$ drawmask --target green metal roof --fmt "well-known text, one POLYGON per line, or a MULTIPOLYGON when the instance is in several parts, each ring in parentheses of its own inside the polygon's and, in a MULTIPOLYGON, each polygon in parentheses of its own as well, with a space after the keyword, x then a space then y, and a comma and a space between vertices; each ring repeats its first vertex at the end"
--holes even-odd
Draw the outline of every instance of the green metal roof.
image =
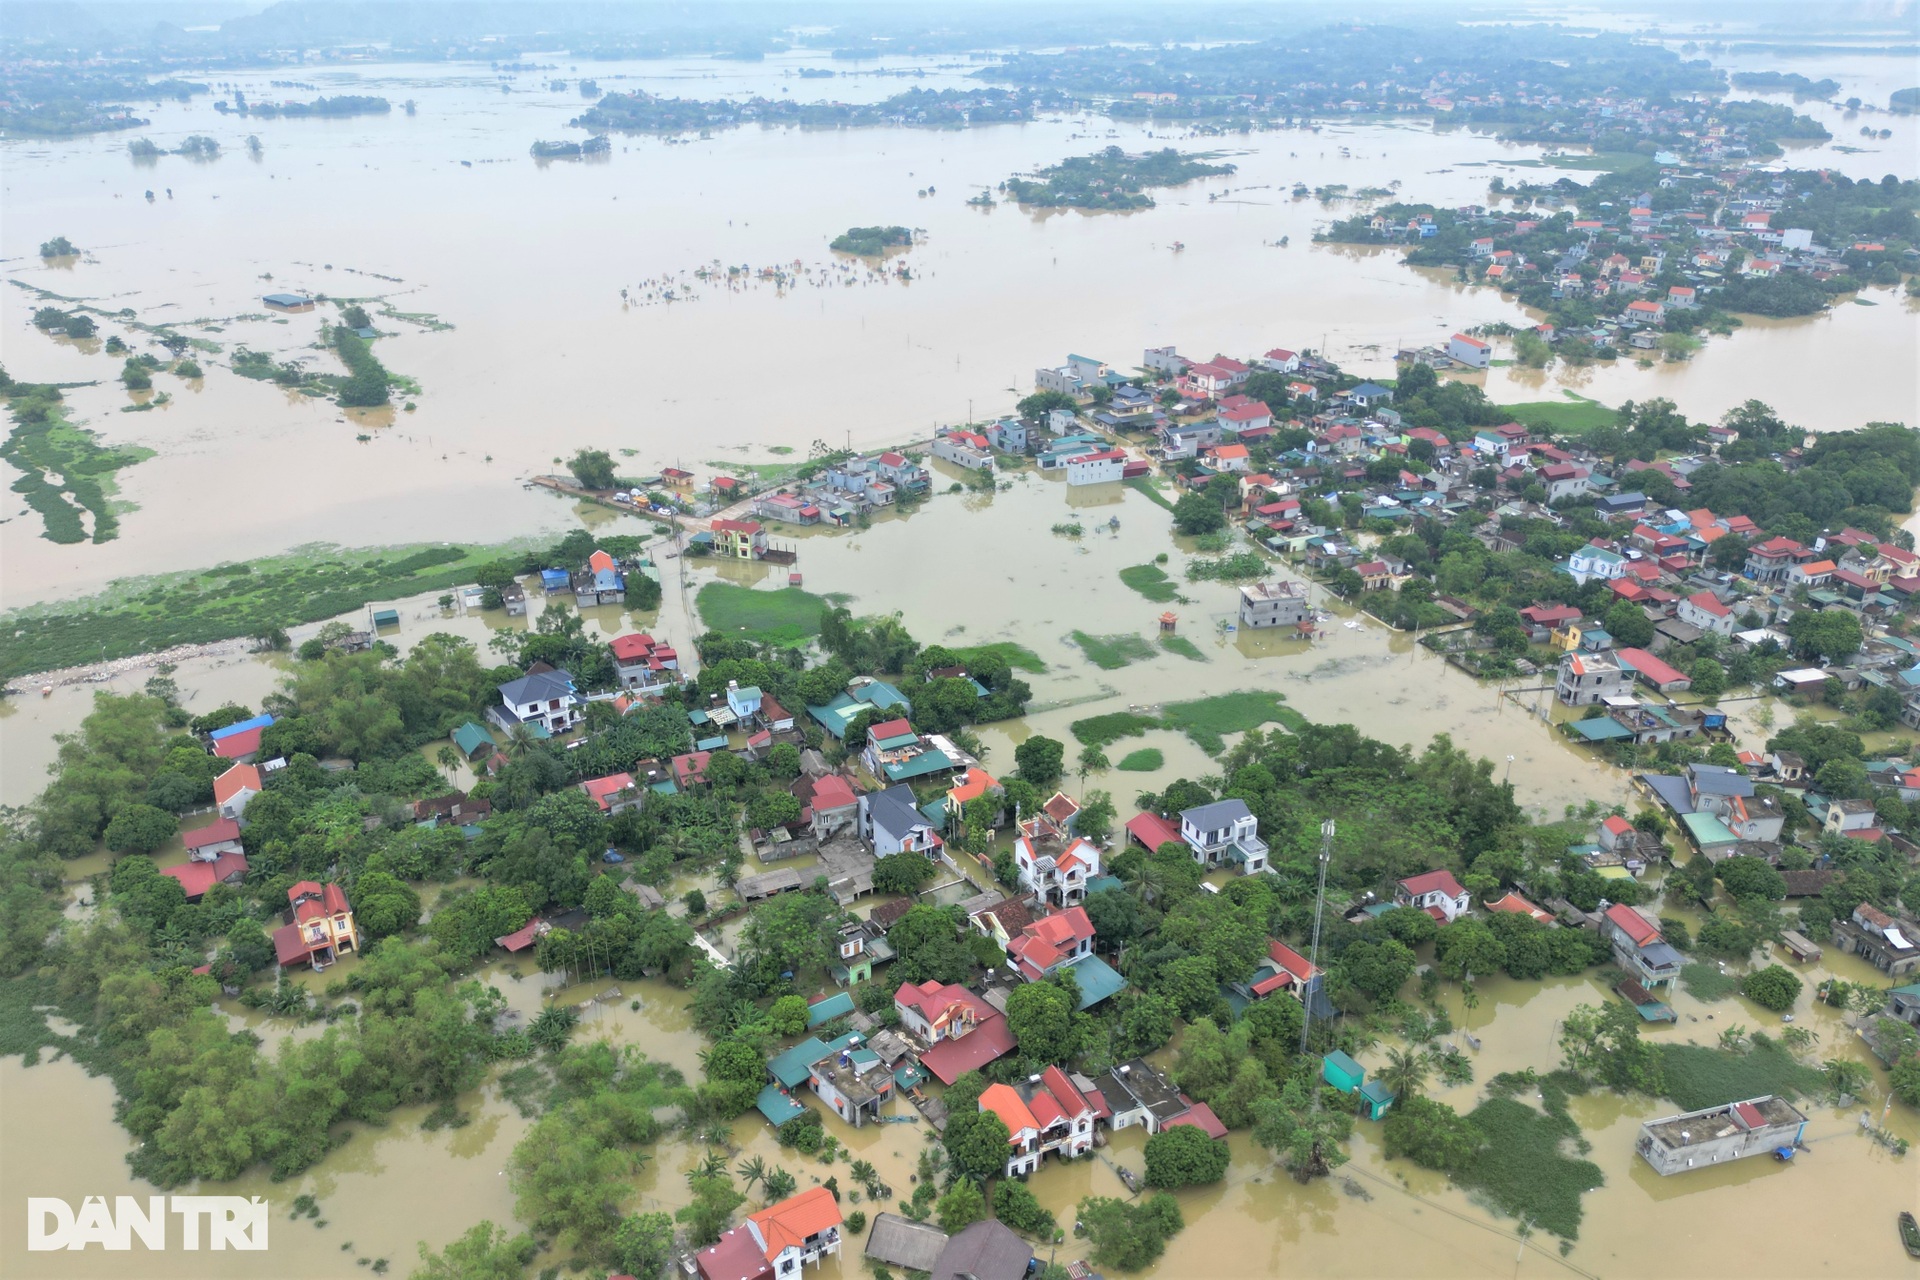
POLYGON ((472 721, 467 721, 453 730, 452 739, 457 748, 470 758, 480 751, 494 746, 494 740, 490 732, 484 727, 472 721))
POLYGON ((850 992, 840 992, 808 1006, 808 1026, 810 1030, 840 1016, 851 1014, 855 1008, 853 997, 850 992))
POLYGON ((1610 717, 1602 716, 1589 719, 1572 722, 1573 731, 1588 742, 1600 742, 1629 739, 1633 736, 1631 730, 1610 717))
POLYGON ((927 776, 954 768, 954 762, 938 749, 927 749, 902 762, 883 764, 883 771, 889 782, 899 782, 918 777, 927 776))
POLYGON ((765 1087, 758 1096, 755 1106, 770 1123, 778 1126, 804 1115, 806 1109, 777 1086, 770 1084, 765 1087))
POLYGON ((1073 963, 1071 967, 1080 991, 1079 1009, 1083 1011, 1113 996, 1127 986, 1126 980, 1103 960, 1096 956, 1089 955, 1073 963))
POLYGON ((816 1037, 810 1036, 772 1059, 768 1064, 769 1070, 776 1080, 790 1088, 795 1087, 809 1079, 811 1066, 829 1055, 829 1047, 816 1037))
POLYGON ((1738 839, 1716 816, 1706 813, 1681 814, 1681 821, 1696 844, 1704 848, 1708 846, 1737 843, 1738 839))

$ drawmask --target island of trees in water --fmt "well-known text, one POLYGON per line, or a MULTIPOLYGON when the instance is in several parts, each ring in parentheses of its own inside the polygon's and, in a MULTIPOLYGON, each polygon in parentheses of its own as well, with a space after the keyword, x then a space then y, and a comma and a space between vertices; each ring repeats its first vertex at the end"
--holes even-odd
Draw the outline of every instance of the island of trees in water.
POLYGON ((829 243, 831 250, 866 257, 882 256, 888 249, 910 247, 914 241, 911 228, 895 225, 881 226, 852 227, 829 243))
POLYGON ((240 90, 234 90, 231 102, 220 98, 212 104, 217 112, 265 118, 343 117, 389 113, 393 107, 385 97, 361 95, 322 96, 311 102, 249 102, 240 90))
POLYGON ((1199 178, 1232 174, 1236 167, 1229 163, 1214 163, 1202 156, 1169 148, 1132 155, 1116 145, 1090 156, 1072 157, 1039 170, 1029 177, 1011 177, 1001 186, 1011 200, 1033 207, 1066 207, 1093 210, 1127 210, 1153 207, 1153 201, 1145 189, 1178 186, 1199 178))
POLYGON ((885 126, 963 128, 979 124, 1030 121, 1041 111, 1070 109, 1074 102, 1064 95, 1039 90, 992 88, 925 90, 917 87, 875 103, 802 102, 758 97, 742 100, 699 100, 656 96, 642 91, 608 94, 570 122, 574 127, 625 132, 676 133, 736 127, 752 123, 823 128, 885 126))

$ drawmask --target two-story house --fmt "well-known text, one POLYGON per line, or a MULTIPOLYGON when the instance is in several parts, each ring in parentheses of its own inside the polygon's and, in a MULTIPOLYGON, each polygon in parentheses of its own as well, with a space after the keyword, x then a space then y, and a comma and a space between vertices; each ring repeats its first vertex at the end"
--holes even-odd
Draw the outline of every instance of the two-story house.
POLYGON ((1608 698, 1630 695, 1635 673, 1610 652, 1594 653, 1570 653, 1560 661, 1556 682, 1556 695, 1562 703, 1573 706, 1587 706, 1599 704, 1608 698))
POLYGON ((931 478, 927 470, 903 454, 887 450, 873 459, 873 469, 881 480, 907 493, 924 493, 931 487, 931 478))
POLYGON ((1085 1095, 1058 1066, 1049 1066, 1044 1072, 1017 1085, 998 1083, 988 1086, 977 1103, 981 1111, 997 1114, 1009 1131, 1009 1152, 1005 1172, 1010 1178, 1035 1172, 1049 1151, 1072 1159, 1093 1149, 1096 1110, 1085 1095))
POLYGON ((1305 586, 1294 582, 1276 581, 1241 585, 1238 613, 1239 625, 1247 629, 1298 628, 1304 623, 1311 623, 1313 614, 1305 586))
POLYGON ((1449 870, 1437 869, 1398 881, 1394 896, 1394 904, 1426 911, 1441 923, 1450 923, 1468 911, 1471 897, 1449 870))
POLYGON ((1828 803, 1823 823, 1823 831, 1828 834, 1867 839, 1863 833, 1877 829, 1878 821, 1873 801, 1866 799, 1832 799, 1828 803))
POLYGON ((1014 852, 1019 884, 1047 906, 1066 907, 1078 905, 1085 900, 1088 882, 1102 873, 1102 852, 1092 841, 1074 835, 1044 811, 1020 822, 1014 852))
POLYGON ((882 791, 863 794, 858 799, 859 836, 872 847, 876 858, 904 852, 917 852, 931 858, 940 858, 944 843, 933 824, 921 811, 911 787, 904 784, 897 784, 882 791))
POLYGON ((758 521, 717 518, 711 522, 712 552, 716 557, 743 560, 762 559, 768 548, 768 536, 766 530, 758 521))
POLYGON ((1267 870, 1268 845, 1258 836, 1256 819, 1242 799, 1225 799, 1185 810, 1180 813, 1180 833, 1200 865, 1210 868, 1229 862, 1236 864, 1242 874, 1254 874, 1267 870))
POLYGON ((1773 800, 1756 797, 1754 779, 1743 769, 1699 763, 1688 765, 1685 772, 1689 796, 1694 812, 1713 814, 1740 840, 1770 842, 1780 840, 1784 827, 1784 815, 1773 800))
POLYGON ((679 683, 680 673, 677 652, 670 646, 644 633, 631 633, 614 638, 609 645, 613 660, 616 678, 622 688, 646 696, 658 696, 679 683))
POLYGON ((288 889, 291 922, 275 931, 273 935, 277 961, 283 968, 305 963, 317 970, 323 969, 338 959, 341 952, 359 950, 355 921, 347 896, 338 884, 300 881, 288 889))
POLYGON ((577 725, 585 713, 570 672, 537 664, 525 677, 498 686, 501 703, 488 709, 488 716, 504 730, 511 732, 514 725, 523 723, 535 726, 551 734, 563 733, 577 725))
POLYGON ((801 803, 804 817, 816 839, 824 841, 843 831, 857 831, 859 827, 859 797, 847 779, 838 774, 828 774, 815 778, 804 773, 790 786, 790 791, 801 803))
POLYGON ((1095 931, 1083 907, 1074 906, 1030 921, 1007 945, 1008 965, 1027 981, 1042 981, 1060 968, 1091 956, 1095 931))
POLYGON ((1683 961, 1679 953, 1664 941, 1657 922, 1635 908, 1621 904, 1612 904, 1601 916, 1601 934, 1608 942, 1620 967, 1649 991, 1676 982, 1683 961))
POLYGON ((1758 582, 1784 581, 1793 566, 1812 560, 1814 553, 1796 541, 1783 536, 1776 536, 1749 548, 1744 570, 1747 576, 1758 582))
POLYGON ((694 1253, 692 1260, 700 1280, 780 1280, 800 1274, 807 1265, 820 1265, 826 1257, 840 1253, 842 1218, 838 1201, 826 1187, 817 1186, 748 1216, 743 1224, 722 1234, 715 1243, 694 1253))
POLYGON ((931 456, 970 470, 989 471, 993 470, 992 446, 986 436, 967 430, 952 430, 937 436, 931 446, 931 456))
POLYGON ((1677 620, 1693 626, 1704 632, 1710 631, 1729 638, 1738 627, 1733 609, 1710 590, 1702 589, 1691 594, 1679 601, 1676 607, 1677 620))
POLYGON ((1848 918, 1834 920, 1832 927, 1832 941, 1841 951, 1857 955, 1891 977, 1899 977, 1920 968, 1920 924, 1909 918, 1896 918, 1866 903, 1861 903, 1848 918))

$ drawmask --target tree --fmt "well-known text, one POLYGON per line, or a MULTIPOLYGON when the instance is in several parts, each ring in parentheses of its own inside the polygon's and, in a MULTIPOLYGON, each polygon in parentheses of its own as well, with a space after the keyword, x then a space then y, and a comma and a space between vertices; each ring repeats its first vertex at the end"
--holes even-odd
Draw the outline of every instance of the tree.
POLYGON ((1151 1265, 1162 1256, 1167 1241, 1185 1226, 1177 1200, 1168 1192, 1157 1191, 1134 1203, 1108 1197, 1087 1197, 1080 1202, 1077 1216, 1092 1246, 1093 1259, 1099 1265, 1125 1271, 1139 1271, 1151 1265))
POLYGON ((1041 390, 1027 396, 1016 402, 1016 411, 1022 418, 1041 419, 1056 409, 1072 411, 1078 406, 1074 397, 1066 393, 1050 390, 1041 390))
POLYGON ((1005 1123, 994 1112, 977 1110, 979 1109, 951 1111, 943 1138, 950 1162, 960 1175, 983 1183, 1004 1175, 1010 1135, 1005 1123))
POLYGON ((776 1034, 785 1037, 797 1036, 806 1030, 808 1017, 808 1005, 805 997, 795 994, 789 994, 776 999, 768 1012, 767 1019, 776 1034))
POLYGON ((1064 743, 1042 735, 1031 735, 1016 747, 1014 754, 1021 778, 1037 788, 1043 789, 1055 785, 1061 776, 1065 752, 1064 743))
POLYGON ((666 1213, 648 1212, 630 1215, 624 1219, 614 1233, 611 1244, 612 1265, 622 1273, 638 1277, 657 1277, 674 1255, 674 1229, 672 1220, 666 1213))
POLYGON ((1715 869, 1727 892, 1737 900, 1755 899, 1777 901, 1786 897, 1786 883, 1781 875, 1763 859, 1749 856, 1738 856, 1724 859, 1715 869))
POLYGON ((105 829, 104 842, 111 851, 126 854, 148 854, 160 848, 174 837, 178 824, 170 813, 146 804, 127 804, 119 808, 105 829))
POLYGON ((1722 664, 1712 658, 1700 658, 1693 663, 1689 671, 1692 692, 1703 699, 1715 699, 1725 692, 1727 685, 1726 670, 1722 664))
POLYGON ((977 1182, 963 1177, 938 1201, 935 1212, 941 1229, 951 1234, 988 1216, 986 1202, 977 1182))
POLYGON ((1784 1013, 1792 1009, 1802 989, 1802 979, 1781 965, 1775 964, 1746 975, 1742 983, 1742 993, 1757 1004, 1772 1011, 1784 1013))
POLYGON ((1226 527, 1226 516, 1220 502, 1197 491, 1189 490, 1176 501, 1173 510, 1173 522, 1178 533, 1193 536, 1220 531, 1226 527))
POLYGON ((412 1272, 411 1280, 522 1280, 526 1268, 537 1254, 539 1247, 530 1235, 524 1233, 509 1237, 506 1231, 490 1221, 482 1221, 436 1254, 423 1241, 417 1246, 422 1264, 412 1272))
MULTIPOLYGON (((1109 836, 1116 817, 1116 809, 1111 794, 1103 790, 1094 790, 1086 795, 1080 811, 1074 818, 1074 829, 1077 834, 1098 842, 1104 842, 1109 836)), ((1087 760, 1083 752, 1082 764, 1087 760)))
POLYGON ((1413 951, 1401 942, 1388 937, 1378 942, 1363 939, 1352 943, 1334 960, 1332 975, 1340 985, 1350 987, 1376 1004, 1394 998, 1412 975, 1418 961, 1413 951))
POLYGON ((1829 663, 1837 662, 1858 651, 1864 639, 1858 618, 1848 609, 1835 608, 1816 611, 1801 611, 1788 622, 1787 633, 1799 652, 1829 663))
POLYGON ((1023 1182, 1006 1178, 994 1186, 992 1197, 993 1215, 1011 1229, 1042 1240, 1052 1240, 1058 1231, 1058 1225, 1053 1213, 1044 1207, 1032 1190, 1023 1182))
POLYGON ((1389 1089, 1398 1104, 1415 1097, 1425 1085, 1429 1067, 1428 1055, 1415 1047, 1388 1049, 1387 1061, 1377 1074, 1382 1085, 1389 1089))
POLYGON ((1353 1116, 1344 1109, 1313 1108, 1310 1090, 1318 1085, 1304 1083, 1297 1077, 1288 1081, 1278 1098, 1265 1099, 1254 1107, 1254 1140, 1274 1151, 1299 1182, 1305 1183, 1318 1176, 1325 1176, 1349 1158, 1341 1145, 1351 1135, 1353 1116))
POLYGON ((888 930, 887 938, 897 955, 895 977, 908 982, 928 981, 958 982, 966 979, 971 967, 971 957, 958 938, 958 927, 953 917, 940 908, 921 903, 911 908, 888 930))
POLYGON ((1485 922, 1471 918, 1463 918, 1440 928, 1436 935, 1435 948, 1436 964, 1444 975, 1457 981, 1467 980, 1470 975, 1486 975, 1502 968, 1505 961, 1505 948, 1499 938, 1485 922))
POLYGON ((568 465, 582 489, 602 490, 614 488, 616 479, 614 462, 608 453, 603 450, 589 450, 583 448, 577 452, 568 465))
POLYGON ((1889 1077, 1890 1088, 1896 1098, 1909 1107, 1920 1109, 1920 1056, 1909 1055, 1892 1066, 1889 1077))
POLYGON ((1477 1126, 1445 1104, 1417 1096, 1398 1097, 1387 1117, 1384 1128, 1384 1152, 1390 1157, 1405 1157, 1424 1167, 1454 1174, 1463 1171, 1486 1141, 1485 1135, 1477 1126))
POLYGON ((1659 1060, 1652 1047, 1641 1040, 1641 1018, 1634 1008, 1617 1000, 1604 1006, 1578 1005, 1563 1020, 1560 1041, 1564 1067, 1578 1075, 1594 1078, 1615 1091, 1656 1094, 1660 1087, 1659 1060))
POLYGON ((872 874, 874 888, 877 892, 892 894, 915 894, 934 875, 934 865, 926 856, 917 852, 904 851, 879 858, 875 863, 872 874))
POLYGON ((1163 1130, 1145 1143, 1146 1184, 1153 1187, 1176 1188, 1219 1181, 1224 1175, 1232 1155, 1228 1143, 1213 1138, 1196 1126, 1181 1125, 1163 1130))
POLYGON ((1608 609, 1604 618, 1605 629, 1618 645, 1628 647, 1643 647, 1652 642, 1655 627, 1641 607, 1628 600, 1619 600, 1608 609))
POLYGON ((727 1228, 733 1212, 746 1198, 734 1187, 730 1177, 723 1172, 709 1175, 703 1172, 689 1181, 695 1195, 692 1202, 676 1212, 675 1219, 687 1226, 689 1242, 697 1248, 713 1244, 727 1228))
POLYGON ((1070 1060, 1077 1048, 1073 1020, 1074 1009, 1060 988, 1049 982, 1031 982, 1015 987, 1008 997, 1006 1011, 1007 1026, 1024 1057, 1043 1064, 1058 1065, 1070 1060))

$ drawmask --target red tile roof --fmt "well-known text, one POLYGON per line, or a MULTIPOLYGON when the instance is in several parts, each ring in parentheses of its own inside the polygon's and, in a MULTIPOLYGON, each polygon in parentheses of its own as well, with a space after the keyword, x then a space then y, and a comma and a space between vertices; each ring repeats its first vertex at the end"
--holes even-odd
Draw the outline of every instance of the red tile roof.
POLYGON ((161 874, 174 878, 180 883, 188 900, 199 899, 214 885, 237 873, 244 874, 248 869, 248 860, 242 853, 223 853, 214 861, 191 861, 162 869, 161 874))
POLYGON ((637 787, 631 774, 623 772, 581 782, 580 789, 593 799, 602 812, 610 810, 616 796, 621 792, 632 791, 637 787))
POLYGON ((1411 896, 1418 896, 1441 890, 1454 899, 1466 892, 1449 870, 1437 869, 1417 876, 1401 880, 1400 885, 1411 896))
POLYGON ((239 839, 241 834, 239 824, 234 819, 223 818, 213 823, 184 833, 182 838, 186 849, 190 851, 226 841, 239 839))
POLYGON ((901 736, 911 735, 913 731, 909 721, 903 717, 871 724, 869 728, 869 736, 871 740, 880 741, 901 736))
POLYGON ((1637 945, 1643 945, 1660 939, 1658 928, 1630 906, 1622 904, 1610 905, 1604 914, 1606 919, 1620 929, 1637 945))
POLYGON ((236 759, 241 756, 257 753, 260 747, 262 735, 266 726, 260 726, 221 738, 215 742, 213 752, 215 756, 224 759, 236 759))
POLYGON ((1298 981, 1305 981, 1311 978, 1317 971, 1307 958, 1278 940, 1270 940, 1268 957, 1298 981))
POLYGON ((837 1201, 826 1187, 819 1185, 749 1216, 749 1220, 757 1226, 765 1243, 765 1258, 772 1262, 786 1249, 799 1247, 809 1238, 841 1224, 842 1218, 837 1201))
POLYGON ((920 1055, 922 1065, 945 1084, 951 1084, 967 1071, 978 1069, 1012 1051, 1016 1044, 1003 1016, 994 1013, 982 1021, 970 1032, 962 1037, 945 1039, 920 1055))
POLYGON ((1002 1120, 1009 1132, 1009 1142, 1019 1142, 1023 1130, 1038 1130, 1043 1127, 1039 1119, 1013 1087, 1003 1083, 996 1083, 987 1087, 978 1098, 979 1110, 992 1112, 1002 1120))
POLYGON ((1185 1125, 1198 1127, 1215 1139, 1225 1139, 1229 1131, 1206 1103, 1192 1103, 1188 1111, 1162 1124, 1163 1129, 1185 1125))
POLYGON ((1603 829, 1614 835, 1624 835, 1633 831, 1632 823, 1620 815, 1610 815, 1602 824, 1603 829))
POLYGON ((216 802, 223 804, 232 799, 243 790, 258 792, 262 790, 261 776, 257 767, 251 764, 238 764, 228 769, 214 780, 214 793, 216 802))

